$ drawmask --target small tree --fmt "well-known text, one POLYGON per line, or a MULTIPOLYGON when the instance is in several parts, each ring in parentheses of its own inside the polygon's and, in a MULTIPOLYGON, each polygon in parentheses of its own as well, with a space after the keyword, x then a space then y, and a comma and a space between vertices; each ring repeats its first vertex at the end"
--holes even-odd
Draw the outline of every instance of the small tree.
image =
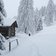
POLYGON ((39 11, 38 10, 37 8, 35 11, 35 27, 36 31, 39 31, 43 29, 42 22, 42 17, 39 11))
POLYGON ((39 18, 38 25, 37 31, 39 31, 43 29, 42 22, 42 18, 39 18))

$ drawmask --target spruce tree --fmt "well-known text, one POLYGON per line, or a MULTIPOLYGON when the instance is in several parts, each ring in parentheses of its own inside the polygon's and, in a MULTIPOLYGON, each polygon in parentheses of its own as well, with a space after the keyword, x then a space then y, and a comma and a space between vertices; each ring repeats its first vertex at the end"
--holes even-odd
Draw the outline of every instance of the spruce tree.
POLYGON ((35 30, 38 31, 42 30, 43 29, 42 22, 42 15, 41 15, 39 10, 37 8, 35 11, 35 30))
POLYGON ((18 11, 18 31, 21 31, 28 34, 30 33, 34 33, 34 27, 35 29, 34 22, 34 16, 33 11, 34 13, 33 4, 33 0, 21 0, 20 5, 18 11))

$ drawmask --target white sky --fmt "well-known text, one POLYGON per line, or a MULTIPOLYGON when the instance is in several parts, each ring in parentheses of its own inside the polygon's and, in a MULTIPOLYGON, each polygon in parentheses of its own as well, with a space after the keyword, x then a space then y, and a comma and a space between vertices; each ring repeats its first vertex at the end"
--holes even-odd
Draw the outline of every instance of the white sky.
MULTIPOLYGON (((4 1, 5 9, 7 13, 7 17, 10 18, 15 17, 13 16, 17 16, 18 12, 18 8, 20 0, 2 0, 4 1)), ((43 7, 45 4, 45 7, 48 3, 48 0, 34 0, 34 8, 38 7, 36 8, 40 9, 42 5, 43 7)), ((54 3, 56 3, 56 0, 54 0, 54 3)))

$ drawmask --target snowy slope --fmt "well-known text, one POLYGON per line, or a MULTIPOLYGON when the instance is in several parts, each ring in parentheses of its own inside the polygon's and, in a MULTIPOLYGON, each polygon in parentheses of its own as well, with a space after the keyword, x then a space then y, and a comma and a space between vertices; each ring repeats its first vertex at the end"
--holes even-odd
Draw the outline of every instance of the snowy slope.
POLYGON ((56 26, 52 26, 50 27, 44 28, 44 30, 40 32, 41 33, 34 35, 36 36, 32 36, 35 37, 30 40, 34 40, 33 41, 37 46, 38 44, 40 55, 43 56, 56 56, 56 26))
POLYGON ((56 56, 56 25, 53 26, 49 26, 51 27, 43 28, 45 29, 41 31, 37 34, 30 37, 25 35, 26 34, 22 35, 21 36, 21 37, 26 36, 26 39, 24 41, 20 41, 24 43, 20 43, 20 44, 17 48, 13 50, 9 53, 6 55, 4 56, 56 56), (28 37, 28 38, 27 39, 27 37, 28 37))

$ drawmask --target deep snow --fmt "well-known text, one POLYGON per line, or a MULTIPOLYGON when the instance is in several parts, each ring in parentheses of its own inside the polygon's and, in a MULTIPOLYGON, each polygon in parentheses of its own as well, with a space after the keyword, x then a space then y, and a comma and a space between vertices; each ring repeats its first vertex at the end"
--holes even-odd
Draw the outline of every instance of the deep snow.
MULTIPOLYGON (((18 33, 16 34, 16 38, 18 38, 19 41, 19 46, 17 46, 17 48, 14 48, 14 46, 16 46, 16 43, 14 42, 14 43, 12 43, 14 45, 13 47, 14 49, 12 49, 12 51, 10 52, 8 51, 8 43, 9 41, 6 41, 5 45, 6 45, 6 48, 7 49, 5 53, 4 52, 2 56, 56 56, 56 25, 53 26, 50 26, 50 27, 44 27, 44 30, 40 31, 40 32, 30 37, 29 36, 23 33, 20 33, 20 34, 18 33), (15 44, 15 45, 14 44, 15 44), (6 53, 6 54, 5 54, 6 53)), ((14 0, 4 0, 5 8, 8 15, 7 16, 8 18, 10 17, 10 18, 13 18, 14 16, 17 16, 17 12, 18 12, 19 0, 16 0, 14 1, 14 0), (18 2, 17 2, 18 1, 18 2), (13 3, 12 2, 13 2, 13 3)), ((47 0, 34 0, 34 6, 35 6, 35 9, 37 7, 39 9, 41 8, 41 6, 47 5, 48 1, 47 0), (44 2, 43 1, 44 1, 44 2)), ((56 3, 55 0, 54 0, 54 3, 56 3)))
POLYGON ((9 53, 3 56, 56 56, 56 25, 55 25, 53 26, 52 26, 44 28, 45 29, 36 34, 30 37, 25 34, 17 34, 17 37, 19 41, 19 46, 13 50, 13 48, 11 52, 7 52, 9 53))

